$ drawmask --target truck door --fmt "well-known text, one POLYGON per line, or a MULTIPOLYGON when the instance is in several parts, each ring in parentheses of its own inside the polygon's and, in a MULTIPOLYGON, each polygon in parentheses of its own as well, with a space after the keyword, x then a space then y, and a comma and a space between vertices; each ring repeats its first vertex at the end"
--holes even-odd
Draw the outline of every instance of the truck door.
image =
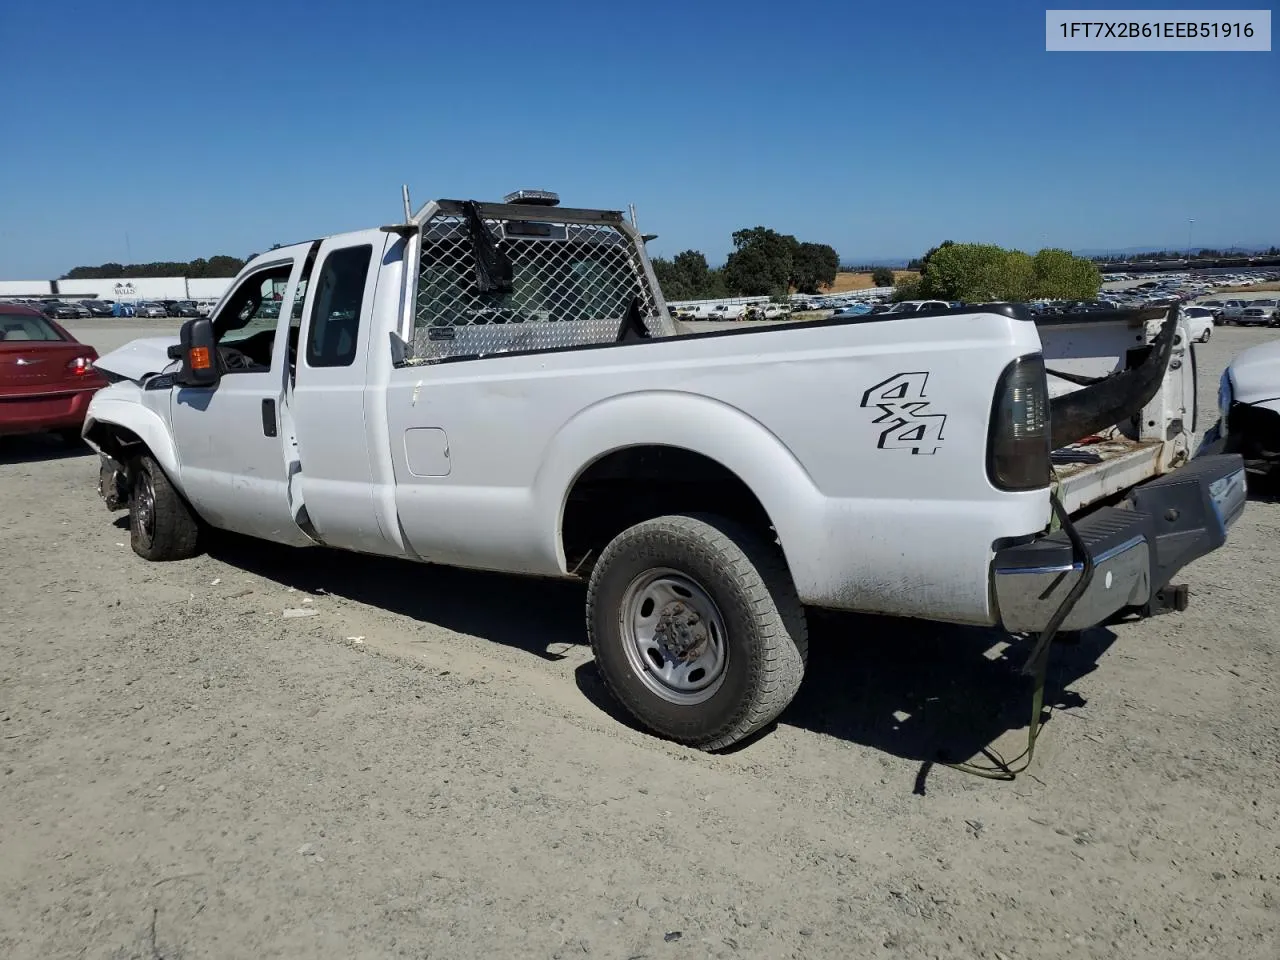
POLYGON ((171 403, 172 432, 178 455, 182 486, 200 513, 216 527, 283 543, 303 545, 311 542, 295 523, 290 512, 280 416, 290 352, 290 306, 298 284, 306 247, 297 256, 284 256, 241 279, 212 320, 223 370, 219 383, 212 387, 174 386, 171 403))
MULTIPOLYGON (((366 406, 370 349, 391 349, 385 338, 371 345, 372 329, 393 330, 393 321, 374 322, 375 293, 390 235, 376 229, 328 239, 320 246, 307 291, 290 404, 300 472, 296 479, 307 519, 325 544, 364 552, 401 554, 394 535, 381 529, 375 504, 374 481, 366 406)), ((388 309, 394 310, 399 301, 399 290, 393 300, 388 309)))

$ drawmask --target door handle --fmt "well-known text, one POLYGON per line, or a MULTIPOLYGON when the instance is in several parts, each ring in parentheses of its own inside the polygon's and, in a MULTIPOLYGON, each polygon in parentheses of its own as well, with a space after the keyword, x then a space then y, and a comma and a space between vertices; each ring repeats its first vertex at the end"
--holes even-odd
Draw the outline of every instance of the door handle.
POLYGON ((261 411, 263 432, 265 437, 277 437, 276 405, 274 399, 262 399, 261 411))

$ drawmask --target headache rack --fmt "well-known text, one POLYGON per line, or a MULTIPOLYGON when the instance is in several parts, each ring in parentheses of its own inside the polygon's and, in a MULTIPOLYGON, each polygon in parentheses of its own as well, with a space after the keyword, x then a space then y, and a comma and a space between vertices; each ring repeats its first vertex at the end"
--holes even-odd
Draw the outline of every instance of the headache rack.
POLYGON ((639 338, 675 335, 675 329, 643 250, 643 240, 619 212, 560 208, 529 203, 492 204, 442 199, 428 204, 402 228, 417 249, 416 287, 410 307, 412 326, 405 330, 403 364, 420 364, 517 352, 562 349, 639 338))

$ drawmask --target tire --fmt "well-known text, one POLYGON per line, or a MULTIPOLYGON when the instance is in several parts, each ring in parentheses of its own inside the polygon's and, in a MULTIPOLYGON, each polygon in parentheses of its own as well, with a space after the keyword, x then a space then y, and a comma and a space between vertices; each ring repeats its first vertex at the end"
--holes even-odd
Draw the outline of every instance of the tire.
POLYGON ((779 548, 742 525, 712 514, 668 515, 643 522, 623 531, 605 548, 591 573, 586 608, 588 633, 597 665, 611 694, 642 725, 656 734, 706 751, 726 748, 773 722, 790 703, 800 686, 807 658, 808 637, 804 612, 779 548))
POLYGON ((193 512, 170 482, 163 470, 151 456, 145 455, 136 461, 130 480, 129 517, 131 547, 136 554, 150 561, 168 561, 190 558, 198 552, 199 526, 193 512))
POLYGON ((1210 339, 1212 331, 1211 327, 1206 329, 1199 341, 1201 343, 1208 343, 1210 339))

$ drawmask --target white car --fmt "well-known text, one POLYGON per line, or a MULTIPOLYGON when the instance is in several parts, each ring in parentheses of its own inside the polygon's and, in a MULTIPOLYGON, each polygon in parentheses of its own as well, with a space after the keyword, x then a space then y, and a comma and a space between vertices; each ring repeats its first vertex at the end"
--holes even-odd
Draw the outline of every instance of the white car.
POLYGON ((1214 324, 1214 312, 1211 308, 1203 306, 1188 306, 1182 312, 1190 330, 1190 339, 1195 342, 1205 343, 1210 340, 1214 324))
MULTIPOLYGON (((128 509, 133 552, 151 561, 194 556, 208 527, 301 547, 316 545, 422 563, 415 576, 433 578, 432 564, 583 582, 587 636, 608 691, 646 729, 700 749, 724 749, 774 721, 797 693, 808 659, 806 607, 856 610, 1041 633, 1085 629, 1118 616, 1179 610, 1187 593, 1170 581, 1183 566, 1221 546, 1246 505, 1240 456, 1195 457, 1194 373, 1176 309, 1039 322, 1021 305, 991 304, 941 313, 891 314, 803 324, 738 324, 700 335, 678 336, 639 235, 620 211, 573 209, 507 202, 433 200, 406 221, 273 249, 248 262, 211 318, 188 319, 177 338, 141 339, 95 362, 120 379, 93 396, 83 436, 102 455, 98 488, 110 509, 128 509), (1124 363, 1136 339, 1151 347, 1134 368, 1124 363), (1067 449, 1106 431, 1109 442, 1067 449)), ((358 558, 333 554, 335 576, 358 558)))
POLYGON ((1226 450, 1241 454, 1249 468, 1274 475, 1280 472, 1280 341, 1272 341, 1246 349, 1237 355, 1222 374, 1219 392, 1219 411, 1226 450))

